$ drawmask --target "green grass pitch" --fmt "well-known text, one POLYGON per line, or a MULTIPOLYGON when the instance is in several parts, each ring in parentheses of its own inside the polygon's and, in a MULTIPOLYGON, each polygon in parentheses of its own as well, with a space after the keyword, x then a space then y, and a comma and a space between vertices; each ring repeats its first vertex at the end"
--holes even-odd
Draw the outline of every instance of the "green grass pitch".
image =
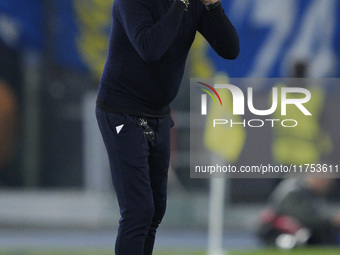
MULTIPOLYGON (((289 251, 272 249, 266 249, 250 251, 233 251, 225 254, 232 255, 292 255, 340 255, 340 248, 307 248, 305 249, 297 249, 289 251)), ((0 255, 112 255, 115 253, 112 251, 98 251, 94 250, 90 251, 71 251, 73 250, 65 251, 50 251, 46 250, 34 251, 28 251, 17 249, 19 250, 0 251, 0 255)), ((153 255, 206 255, 207 253, 203 251, 155 251, 153 255)))

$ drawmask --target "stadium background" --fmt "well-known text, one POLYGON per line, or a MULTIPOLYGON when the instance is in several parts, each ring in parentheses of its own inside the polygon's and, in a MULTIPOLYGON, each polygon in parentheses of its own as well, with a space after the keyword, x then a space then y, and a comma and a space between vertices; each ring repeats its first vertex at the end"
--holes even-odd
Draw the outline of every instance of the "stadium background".
MULTIPOLYGON (((2 239, 0 247, 15 248, 59 247, 58 240, 67 247, 93 247, 107 250, 113 242, 113 230, 118 218, 118 212, 108 176, 106 158, 93 114, 96 88, 106 56, 112 1, 106 0, 1 0, 0 5, 0 228, 2 239), (67 233, 80 237, 71 243, 67 233), (97 236, 93 242, 87 241, 97 236), (37 237, 28 240, 28 236, 37 237)), ((225 10, 239 32, 241 43, 241 54, 236 61, 224 61, 215 54, 201 36, 197 36, 187 63, 187 69, 180 93, 172 106, 176 126, 173 130, 172 148, 173 152, 170 176, 169 205, 158 249, 180 248, 205 249, 209 181, 189 179, 189 77, 205 78, 220 75, 235 77, 290 77, 293 61, 303 60, 308 63, 309 70, 308 77, 340 77, 340 2, 336 0, 230 0, 222 2, 225 10)), ((267 179, 231 179, 228 184, 225 206, 227 210, 224 224, 226 231, 225 246, 237 249, 248 247, 256 248, 259 244, 252 234, 258 215, 279 180, 267 179)), ((320 151, 320 156, 333 163, 339 163, 340 142, 338 113, 340 89, 336 86, 319 85, 325 92, 325 130, 333 142, 329 152, 320 151)), ((261 155, 273 163, 271 147, 274 137, 267 134, 255 137, 246 132, 246 142, 239 156, 240 160, 257 158, 259 151, 253 148, 253 144, 260 141, 268 145, 261 155)), ((330 196, 334 207, 339 206, 340 186, 339 181, 330 196)), ((258 87, 259 92, 267 101, 268 88, 258 87)))

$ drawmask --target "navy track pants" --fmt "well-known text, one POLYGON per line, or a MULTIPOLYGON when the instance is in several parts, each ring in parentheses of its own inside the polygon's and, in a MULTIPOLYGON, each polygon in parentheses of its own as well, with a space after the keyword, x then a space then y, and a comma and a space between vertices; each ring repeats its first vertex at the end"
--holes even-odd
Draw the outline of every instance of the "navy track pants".
POLYGON ((107 112, 96 107, 96 115, 99 126, 107 151, 109 159, 113 185, 117 196, 121 215, 115 249, 116 255, 151 255, 152 253, 155 240, 156 231, 164 215, 166 208, 168 171, 170 154, 170 129, 173 125, 173 121, 170 115, 163 118, 146 118, 149 126, 155 133, 155 141, 151 142, 146 139, 143 132, 143 127, 139 126, 136 117, 125 114, 107 112))

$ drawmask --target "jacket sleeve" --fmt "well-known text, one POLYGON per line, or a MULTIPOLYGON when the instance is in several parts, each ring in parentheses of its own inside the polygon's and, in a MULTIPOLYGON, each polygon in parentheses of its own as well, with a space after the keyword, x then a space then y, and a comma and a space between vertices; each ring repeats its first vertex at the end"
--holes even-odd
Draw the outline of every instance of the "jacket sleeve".
POLYGON ((145 62, 150 63, 158 61, 167 50, 178 32, 185 7, 179 0, 175 0, 165 16, 155 23, 151 8, 147 1, 143 0, 116 0, 118 17, 130 41, 140 56, 145 62))
POLYGON ((204 9, 201 17, 199 25, 198 30, 206 39, 218 55, 226 59, 236 59, 240 52, 239 37, 234 27, 226 15, 221 5, 213 9, 208 11, 204 9))

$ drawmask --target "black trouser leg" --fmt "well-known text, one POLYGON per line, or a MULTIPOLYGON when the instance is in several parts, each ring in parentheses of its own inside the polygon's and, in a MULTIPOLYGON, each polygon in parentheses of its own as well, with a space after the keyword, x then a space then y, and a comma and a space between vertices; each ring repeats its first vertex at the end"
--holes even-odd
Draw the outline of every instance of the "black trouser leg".
POLYGON ((149 167, 151 187, 152 188, 154 205, 155 210, 151 225, 149 229, 147 237, 145 243, 144 255, 151 255, 152 253, 155 239, 156 231, 165 213, 166 208, 167 190, 168 173, 170 153, 170 128, 173 123, 170 116, 163 119, 158 120, 158 125, 154 125, 153 120, 150 123, 151 128, 155 130, 157 139, 154 145, 150 150, 149 161, 149 167))
POLYGON ((165 212, 166 199, 167 174, 169 162, 169 130, 172 123, 171 117, 160 119, 148 119, 149 125, 155 132, 157 140, 152 146, 144 137, 143 130, 137 123, 133 117, 127 115, 112 113, 108 113, 97 109, 96 113, 99 125, 109 157, 112 179, 119 203, 121 216, 115 250, 117 255, 147 255, 152 254, 153 247, 156 230, 165 212), (121 129, 119 127, 123 125, 121 129))

